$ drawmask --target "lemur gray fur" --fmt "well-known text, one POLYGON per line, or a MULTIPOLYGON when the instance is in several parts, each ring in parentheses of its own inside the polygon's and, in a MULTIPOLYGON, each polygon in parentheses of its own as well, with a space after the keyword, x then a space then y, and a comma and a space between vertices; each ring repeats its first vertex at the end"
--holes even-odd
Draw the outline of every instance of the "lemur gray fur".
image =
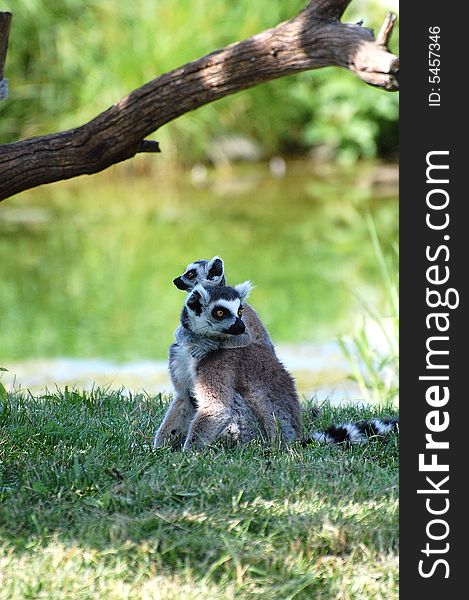
POLYGON ((243 311, 251 286, 249 281, 233 287, 221 285, 204 287, 197 284, 187 298, 181 317, 181 327, 200 338, 215 341, 219 347, 200 359, 192 356, 189 344, 173 344, 170 356, 170 373, 176 390, 176 394, 154 438, 153 447, 158 448, 170 438, 177 445, 183 441, 183 449, 200 448, 216 440, 220 435, 225 434, 244 443, 262 435, 272 442, 279 438, 283 444, 299 439, 301 431, 300 406, 293 379, 267 345, 256 340, 243 347, 222 347, 231 338, 243 335, 246 330, 243 311))
MULTIPOLYGON (((183 327, 179 327, 175 333, 176 344, 191 344, 191 354, 196 358, 202 358, 210 351, 221 348, 237 348, 246 346, 253 342, 265 345, 275 354, 274 347, 268 333, 254 309, 248 304, 244 304, 244 320, 247 329, 243 334, 222 340, 212 340, 198 335, 183 327)), ((221 258, 216 256, 209 260, 198 260, 188 265, 184 273, 173 280, 177 288, 189 292, 197 285, 208 286, 222 286, 226 285, 224 270, 224 264, 221 258)))

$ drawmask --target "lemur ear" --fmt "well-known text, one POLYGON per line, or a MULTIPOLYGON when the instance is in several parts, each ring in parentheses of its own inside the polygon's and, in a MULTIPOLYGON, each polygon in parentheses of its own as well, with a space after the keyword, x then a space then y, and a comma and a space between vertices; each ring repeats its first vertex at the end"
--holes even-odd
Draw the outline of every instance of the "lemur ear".
POLYGON ((236 285, 235 288, 236 291, 240 297, 241 300, 243 301, 248 298, 248 297, 250 293, 254 287, 250 281, 246 281, 244 282, 236 285))
POLYGON ((186 306, 194 312, 195 312, 198 317, 202 311, 202 305, 208 302, 209 296, 206 290, 201 285, 197 285, 188 296, 186 302, 186 306))
POLYGON ((222 259, 216 256, 210 260, 208 264, 207 277, 208 280, 219 280, 223 276, 224 272, 224 264, 222 259))

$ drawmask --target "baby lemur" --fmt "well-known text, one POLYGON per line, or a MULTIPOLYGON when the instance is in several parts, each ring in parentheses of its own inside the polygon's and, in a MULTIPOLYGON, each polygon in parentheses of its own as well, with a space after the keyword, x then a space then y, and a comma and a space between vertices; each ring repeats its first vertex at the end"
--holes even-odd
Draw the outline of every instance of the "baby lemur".
POLYGON ((250 282, 233 287, 221 285, 209 286, 196 285, 187 298, 181 317, 181 327, 196 338, 208 339, 216 343, 219 348, 198 359, 191 354, 191 344, 173 344, 170 359, 174 361, 171 376, 178 380, 176 394, 155 436, 153 448, 159 447, 170 437, 177 445, 184 441, 183 449, 200 448, 212 442, 225 432, 244 443, 262 434, 272 441, 279 437, 282 442, 290 442, 299 438, 301 426, 299 402, 293 379, 266 343, 255 340, 243 347, 229 347, 229 341, 245 334, 245 301, 251 288, 250 282))

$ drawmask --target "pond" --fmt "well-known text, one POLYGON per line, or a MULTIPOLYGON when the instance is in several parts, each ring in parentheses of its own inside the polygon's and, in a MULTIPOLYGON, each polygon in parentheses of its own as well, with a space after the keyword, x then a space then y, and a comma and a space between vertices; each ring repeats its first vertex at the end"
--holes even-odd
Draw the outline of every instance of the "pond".
MULTIPOLYGON (((331 341, 351 332, 359 315, 383 306, 385 290, 370 236, 366 215, 371 214, 386 256, 392 258, 397 238, 398 207, 394 167, 365 165, 342 171, 304 161, 289 161, 284 177, 276 177, 267 164, 241 166, 211 171, 201 166, 184 173, 161 169, 137 174, 123 165, 102 174, 38 188, 0 204, 0 365, 11 369, 10 379, 16 375, 15 385, 29 386, 73 382, 88 386, 93 380, 118 384, 129 365, 139 365, 130 386, 146 387, 145 364, 163 366, 185 296, 171 282, 191 260, 219 255, 224 259, 229 284, 250 279, 256 286, 250 299, 277 344, 304 364, 307 356, 323 355, 327 364, 331 341), (57 365, 62 365, 71 377, 60 378, 57 365)), ((317 362, 311 358, 312 370, 317 370, 317 362)))

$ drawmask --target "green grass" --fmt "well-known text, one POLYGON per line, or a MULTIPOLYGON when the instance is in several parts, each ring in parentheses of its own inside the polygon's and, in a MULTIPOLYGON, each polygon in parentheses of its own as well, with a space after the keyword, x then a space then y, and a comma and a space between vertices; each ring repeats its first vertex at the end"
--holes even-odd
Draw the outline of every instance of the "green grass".
MULTIPOLYGON (((40 397, 12 393, 0 400, 0 599, 124 598, 135 599, 204 598, 397 599, 398 442, 396 438, 351 448, 296 445, 284 451, 270 450, 257 444, 230 449, 218 445, 194 455, 162 449, 153 454, 148 444, 165 411, 168 399, 141 395, 130 397, 100 390, 89 393, 67 390, 40 397)), ((349 407, 335 408, 326 405, 315 425, 324 426, 343 418, 364 418, 381 414, 382 409, 349 407)), ((312 423, 306 410, 305 432, 312 423)))

